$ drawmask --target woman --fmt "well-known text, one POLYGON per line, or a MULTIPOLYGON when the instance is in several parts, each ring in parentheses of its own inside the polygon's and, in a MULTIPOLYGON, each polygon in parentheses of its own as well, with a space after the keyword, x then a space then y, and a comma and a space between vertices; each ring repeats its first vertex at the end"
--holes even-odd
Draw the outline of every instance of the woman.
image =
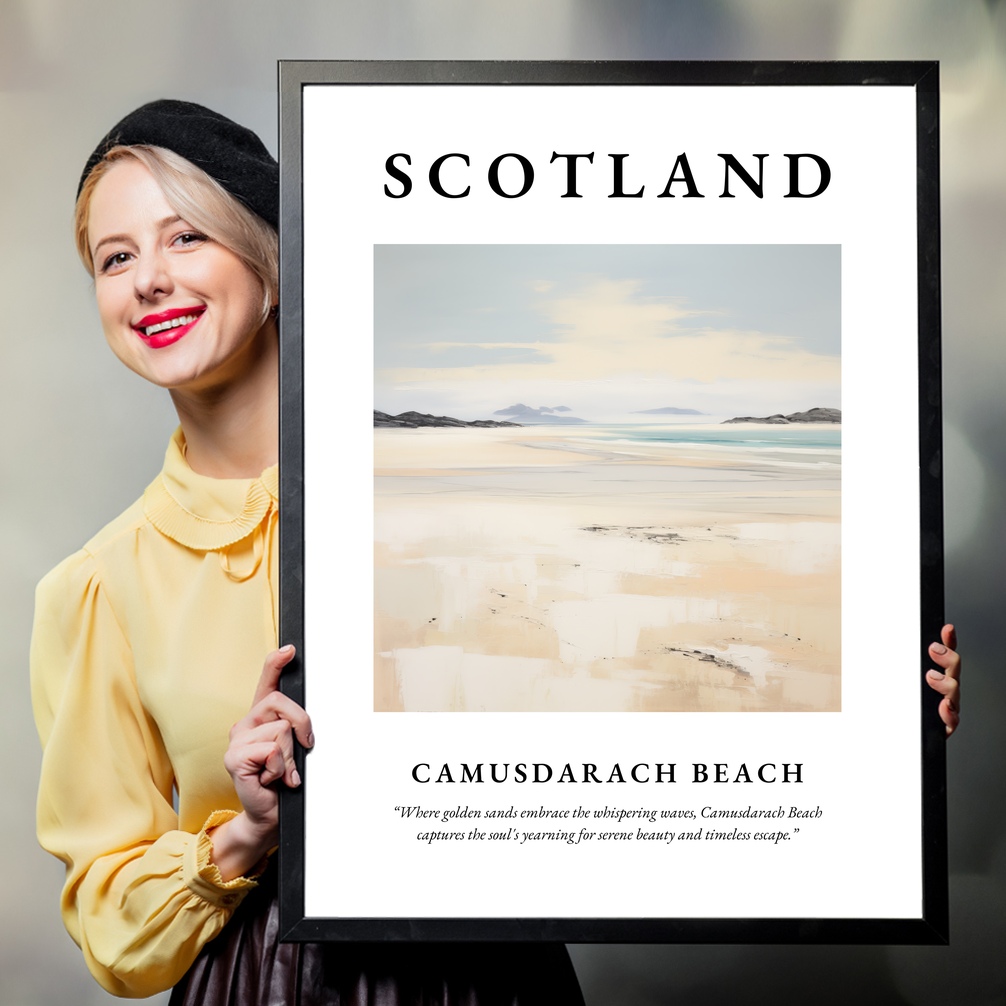
POLYGON ((44 752, 38 809, 39 841, 66 864, 62 917, 100 985, 119 996, 147 996, 175 985, 172 1003, 338 1003, 379 999, 383 1003, 583 1003, 563 946, 279 945, 270 853, 277 843, 277 785, 299 786, 292 744, 314 744, 308 714, 277 690, 278 676, 294 654, 291 646, 276 650, 278 388, 277 273, 278 170, 255 134, 197 104, 161 100, 136 110, 114 127, 87 162, 78 193, 76 233, 79 254, 92 274, 105 337, 118 358, 141 377, 169 390, 181 423, 169 445, 163 470, 137 502, 46 577, 39 586, 32 649, 33 703, 44 752))

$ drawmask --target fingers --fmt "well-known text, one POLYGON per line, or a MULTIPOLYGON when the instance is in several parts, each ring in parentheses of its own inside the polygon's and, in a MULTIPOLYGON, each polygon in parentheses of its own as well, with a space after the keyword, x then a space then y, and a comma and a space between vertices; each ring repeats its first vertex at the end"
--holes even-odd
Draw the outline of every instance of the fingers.
POLYGON ((960 720, 960 685, 961 657, 956 651, 957 642, 955 626, 948 624, 941 631, 941 642, 931 644, 929 648, 929 656, 943 671, 932 669, 927 672, 926 678, 928 685, 944 697, 939 706, 939 715, 944 723, 948 737, 956 730, 960 720))
POLYGON ((944 699, 940 704, 939 709, 940 716, 945 725, 946 734, 947 738, 953 734, 960 722, 960 716, 958 711, 950 706, 948 699, 944 699))
POLYGON ((956 652, 945 647, 940 644, 935 643, 930 645, 929 656, 943 671, 947 675, 955 680, 959 679, 961 662, 960 656, 956 652))
POLYGON ((948 676, 954 679, 959 679, 961 663, 961 657, 950 644, 951 640, 956 645, 956 636, 953 626, 944 626, 941 635, 945 642, 930 644, 929 653, 932 660, 939 665, 948 676))
POLYGON ((266 740, 245 744, 229 749, 224 758, 225 767, 234 779, 236 787, 240 781, 257 780, 259 786, 265 787, 283 777, 286 765, 281 745, 275 741, 266 740))
POLYGON ((276 719, 239 733, 232 741, 225 758, 225 766, 232 775, 239 774, 249 780, 256 775, 260 785, 266 786, 282 778, 285 784, 292 789, 300 786, 301 780, 295 764, 291 726, 285 719, 276 719))
POLYGON ((957 650, 957 638, 955 626, 951 624, 943 625, 941 632, 941 637, 942 643, 950 649, 957 650))
POLYGON ((272 691, 256 704, 245 717, 231 729, 231 738, 242 732, 253 729, 263 724, 279 720, 285 721, 293 728, 300 743, 307 748, 314 747, 314 736, 310 717, 302 707, 280 691, 272 691))
POLYGON ((296 653, 292 645, 271 652, 265 660, 251 710, 230 730, 230 742, 225 758, 225 766, 233 779, 243 806, 251 813, 267 796, 265 788, 281 779, 290 788, 300 787, 301 780, 294 758, 294 735, 304 747, 313 747, 314 739, 310 717, 300 705, 278 690, 279 677, 296 653))
POLYGON ((296 654, 295 646, 288 645, 270 653, 266 658, 249 714, 235 726, 234 730, 247 729, 277 718, 287 719, 293 726, 297 737, 303 746, 309 748, 314 746, 314 737, 310 718, 301 706, 278 690, 278 683, 283 670, 296 654))
POLYGON ((928 685, 942 695, 949 704, 953 712, 959 712, 958 702, 959 688, 959 682, 952 677, 935 670, 929 670, 926 674, 928 685))
POLYGON ((935 691, 943 692, 946 685, 952 686, 951 694, 946 694, 939 705, 938 710, 941 719, 945 725, 946 733, 948 737, 955 731, 960 721, 958 702, 957 682, 945 676, 938 676, 939 672, 930 670, 927 675, 927 682, 935 691))
POLYGON ((253 699, 252 706, 256 706, 266 695, 277 690, 279 681, 282 671, 295 655, 296 651, 294 645, 288 645, 273 651, 265 659, 261 676, 253 699))

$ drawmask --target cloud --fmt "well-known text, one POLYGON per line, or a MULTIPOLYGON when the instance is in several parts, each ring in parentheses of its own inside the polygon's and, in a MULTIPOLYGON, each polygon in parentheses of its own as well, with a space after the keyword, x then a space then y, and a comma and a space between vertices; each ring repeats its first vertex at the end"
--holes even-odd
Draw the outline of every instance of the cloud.
POLYGON ((425 367, 389 368, 377 374, 379 380, 393 382, 455 380, 522 380, 528 378, 576 381, 603 379, 618 375, 637 374, 706 383, 726 379, 766 379, 786 381, 838 383, 840 379, 840 357, 814 354, 800 347, 794 339, 762 332, 712 328, 683 330, 678 323, 697 314, 672 299, 642 295, 640 281, 595 279, 580 289, 576 295, 542 299, 537 307, 552 325, 556 341, 542 342, 428 343, 425 347, 432 355, 460 345, 485 349, 490 354, 486 363, 460 367, 425 367), (532 355, 528 363, 492 359, 492 350, 519 348, 532 355))
MULTIPOLYGON (((533 352, 546 360, 551 357, 551 348, 554 343, 502 342, 472 342, 443 341, 419 344, 418 348, 423 349, 435 354, 439 354, 453 348, 493 350, 506 349, 518 349, 533 352)), ((409 368, 401 368, 390 371, 397 375, 409 372, 409 368)), ((396 378, 391 379, 396 380, 400 379, 407 380, 412 378, 396 378)), ((460 368, 446 368, 453 371, 460 368)), ((411 368, 418 372, 421 368, 411 368)), ((496 366, 491 363, 486 366, 496 366)))

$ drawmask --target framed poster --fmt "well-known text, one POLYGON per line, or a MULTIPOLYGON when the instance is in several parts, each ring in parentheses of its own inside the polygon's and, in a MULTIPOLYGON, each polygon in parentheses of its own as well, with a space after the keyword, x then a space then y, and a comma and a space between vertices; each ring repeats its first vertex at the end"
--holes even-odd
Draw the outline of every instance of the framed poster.
POLYGON ((288 939, 832 942, 945 942, 947 934, 943 728, 923 675, 942 621, 937 65, 926 63, 319 63, 281 63, 282 639, 299 647, 284 687, 312 713, 318 746, 300 762, 304 789, 282 795, 281 920, 288 939))

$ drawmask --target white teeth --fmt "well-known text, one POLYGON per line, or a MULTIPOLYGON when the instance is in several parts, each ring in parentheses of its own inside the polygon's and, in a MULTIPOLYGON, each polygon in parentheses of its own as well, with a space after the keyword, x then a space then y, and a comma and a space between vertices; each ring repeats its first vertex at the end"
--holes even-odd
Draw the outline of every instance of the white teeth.
POLYGON ((149 337, 162 331, 182 326, 190 323, 196 320, 199 314, 191 314, 172 319, 143 329, 145 337, 149 337))

